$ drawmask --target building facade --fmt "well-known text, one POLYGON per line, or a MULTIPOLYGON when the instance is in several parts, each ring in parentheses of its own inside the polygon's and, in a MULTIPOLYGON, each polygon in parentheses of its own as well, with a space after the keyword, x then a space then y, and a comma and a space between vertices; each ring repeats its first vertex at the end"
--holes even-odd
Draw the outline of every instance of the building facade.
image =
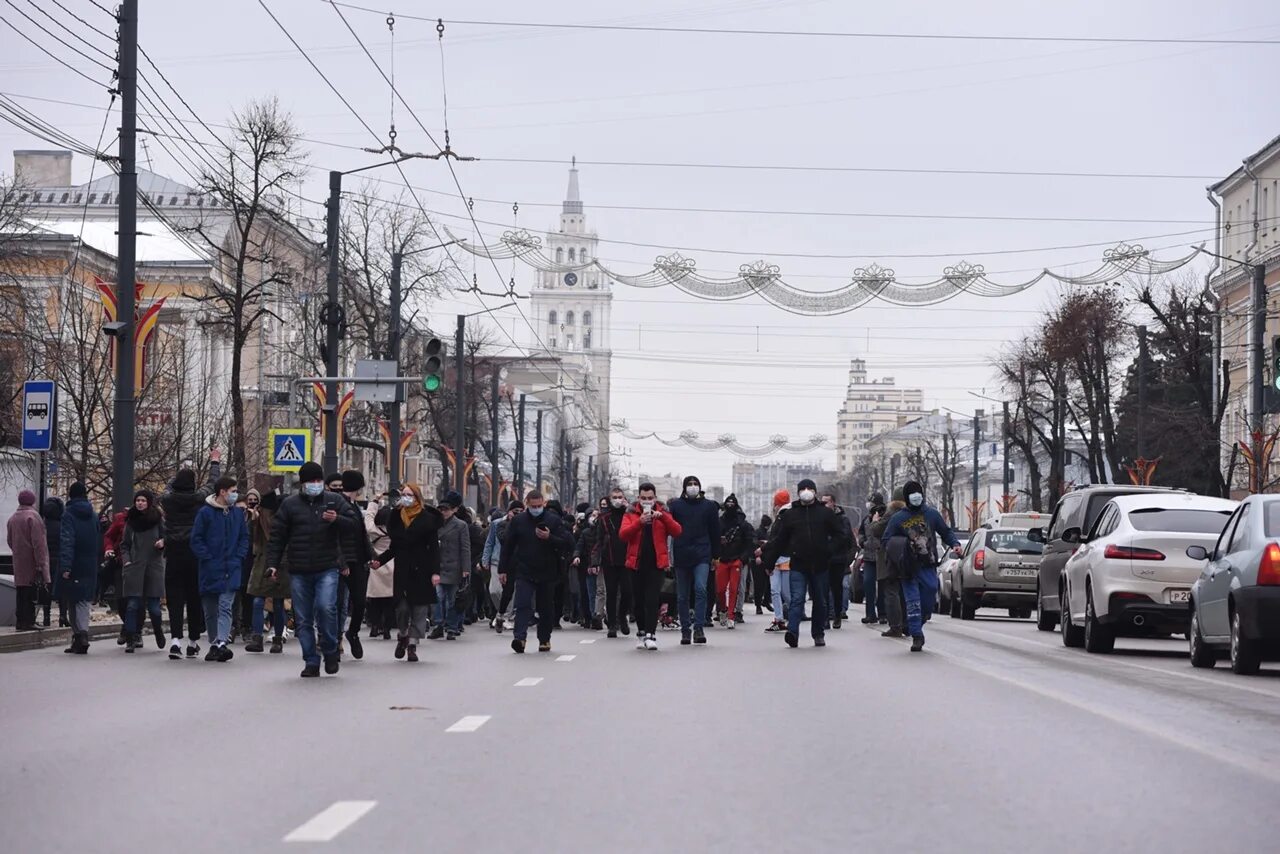
MULTIPOLYGON (((761 515, 773 515, 772 498, 777 491, 785 489, 794 498, 799 481, 806 478, 814 480, 819 490, 832 489, 838 478, 836 473, 826 469, 818 462, 799 463, 791 462, 778 462, 762 463, 746 461, 738 461, 733 464, 731 491, 738 499, 740 506, 753 524, 758 524, 761 515)), ((849 497, 841 495, 842 502, 847 503, 849 497)))
POLYGON ((920 416, 923 404, 923 390, 898 388, 893 377, 868 380, 866 360, 855 358, 851 362, 845 402, 837 415, 837 470, 842 476, 851 473, 859 457, 864 454, 867 442, 882 433, 896 428, 920 416))

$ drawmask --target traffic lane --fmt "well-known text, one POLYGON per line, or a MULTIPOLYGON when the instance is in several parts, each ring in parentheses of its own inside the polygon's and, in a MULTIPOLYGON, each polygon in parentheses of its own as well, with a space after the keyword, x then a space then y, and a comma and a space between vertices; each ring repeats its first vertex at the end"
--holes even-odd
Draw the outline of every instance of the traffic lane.
POLYGON ((753 851, 819 847, 905 850, 1064 851, 1196 851, 1217 846, 1224 837, 1256 846, 1274 842, 1270 827, 1233 817, 1267 815, 1272 804, 1257 776, 1228 762, 962 666, 948 655, 908 653, 906 645, 858 628, 829 633, 827 649, 787 649, 758 622, 743 630, 713 632, 709 647, 678 647, 665 632, 660 653, 637 652, 628 640, 600 641, 534 689, 512 694, 512 707, 474 733, 449 739, 432 732, 419 747, 439 769, 430 799, 432 814, 456 817, 472 814, 480 797, 485 805, 483 831, 464 819, 432 823, 424 816, 422 796, 399 775, 385 780, 378 810, 335 849, 353 852, 394 845, 417 827, 445 851, 525 841, 563 852, 655 850, 753 851), (1147 814, 1159 803, 1159 818, 1135 826, 1134 816, 1147 814))
POLYGON ((510 638, 473 627, 459 642, 424 642, 418 665, 392 660, 393 642, 366 640, 364 661, 344 661, 340 676, 303 680, 296 640, 286 645, 286 655, 248 655, 238 650, 232 662, 172 661, 154 648, 127 656, 112 644, 95 643, 88 656, 68 656, 52 649, 0 656, 0 716, 10 737, 5 763, 0 764, 0 806, 8 839, 41 839, 41 852, 126 851, 143 839, 180 839, 185 851, 276 850, 284 835, 336 801, 369 798, 385 787, 387 765, 401 765, 405 784, 421 794, 429 788, 428 765, 420 764, 424 746, 465 715, 494 713, 520 678, 555 663, 546 656, 514 656, 507 646, 510 638))
POLYGON ((1155 669, 1171 673, 1181 674, 1193 679, 1209 679, 1215 683, 1248 691, 1265 691, 1280 700, 1280 662, 1264 662, 1260 673, 1252 677, 1239 676, 1230 672, 1229 665, 1224 658, 1214 669, 1194 669, 1190 664, 1186 638, 1179 636, 1166 639, 1142 638, 1118 638, 1113 653, 1099 655, 1063 647, 1060 631, 1042 632, 1035 629, 1034 622, 998 616, 991 618, 979 610, 977 621, 961 621, 935 616, 929 624, 945 630, 953 626, 960 631, 970 631, 979 636, 986 634, 997 635, 1019 644, 1033 643, 1071 655, 1084 655, 1090 658, 1124 662, 1134 670, 1155 669))

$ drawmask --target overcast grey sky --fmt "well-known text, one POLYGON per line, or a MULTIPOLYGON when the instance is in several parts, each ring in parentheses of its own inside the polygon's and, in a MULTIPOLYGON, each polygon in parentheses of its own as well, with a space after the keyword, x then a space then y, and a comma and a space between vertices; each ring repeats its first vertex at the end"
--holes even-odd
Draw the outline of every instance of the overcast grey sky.
MULTIPOLYGON (((1280 8, 1264 0, 1210 4, 1197 0, 1092 0, 1048 6, 1003 0, 880 4, 811 0, 634 3, 393 0, 396 13, 443 17, 450 132, 454 149, 486 159, 456 166, 461 183, 491 239, 512 222, 511 202, 519 202, 519 225, 540 231, 553 227, 565 189, 567 160, 928 169, 1151 173, 1184 177, 1147 179, 582 166, 581 191, 606 264, 628 271, 645 270, 656 256, 676 249, 724 276, 761 257, 779 265, 789 282, 818 291, 836 288, 873 259, 908 280, 930 279, 962 257, 1004 280, 1025 280, 1044 267, 1082 272, 1095 268, 1103 248, 1051 250, 1046 247, 1136 240, 1168 257, 1211 235, 1212 213, 1203 188, 1280 132, 1274 108, 1280 47, 810 38, 713 34, 516 29, 453 23, 457 20, 613 23, 710 28, 1059 36, 1280 38, 1280 8), (720 214, 627 209, 648 207, 744 209, 793 213, 720 214), (497 158, 556 159, 560 164, 506 164, 497 158), (795 211, 896 216, 801 216, 795 211)), ((969 411, 979 404, 966 390, 993 392, 988 361, 1002 343, 1022 337, 1054 293, 1050 284, 999 301, 965 297, 926 309, 864 308, 839 317, 806 320, 752 299, 727 305, 698 302, 673 290, 615 289, 613 412, 639 430, 733 432, 746 441, 834 432, 850 356, 867 357, 873 374, 925 389, 926 406, 969 411)), ((367 165, 371 157, 348 147, 376 144, 256 3, 141 0, 140 42, 205 121, 220 122, 251 97, 275 94, 296 115, 316 169, 302 192, 315 201, 325 197, 325 171, 367 165)), ((390 92, 333 9, 320 0, 267 0, 270 7, 381 138, 389 121, 390 92)), ((97 138, 105 94, 0 26, 0 90, 96 107, 27 100, 23 104, 90 145, 97 138)), ((405 98, 437 139, 443 127, 441 61, 434 24, 401 18, 396 24, 395 76, 405 98)), ((700 473, 705 484, 728 483, 732 456, 618 440, 632 473, 700 473)), ((443 164, 422 162, 405 167, 427 208, 469 235, 465 209, 443 164)), ((385 15, 342 10, 384 68, 392 56, 385 15)), ((107 76, 4 5, 0 14, 97 79, 107 76)), ((433 148, 403 107, 396 106, 397 141, 408 151, 433 148)), ((63 5, 107 31, 113 22, 89 1, 62 0, 63 5)), ((5 125, 0 127, 6 149, 48 146, 5 125)), ((481 308, 471 296, 438 304, 441 328, 456 311, 481 308)), ((492 266, 457 256, 486 288, 498 289, 492 266)), ((159 145, 149 145, 156 171, 186 177, 159 145)), ((45 0, 37 4, 108 50, 110 46, 45 0)), ((528 327, 508 310, 504 327, 523 343, 528 327)), ((526 293, 534 273, 517 263, 515 281, 526 293)), ((376 173, 393 193, 400 176, 389 168, 376 173)), ((21 0, 14 3, 53 29, 54 25, 21 0)), ((813 455, 833 465, 834 452, 813 455)))

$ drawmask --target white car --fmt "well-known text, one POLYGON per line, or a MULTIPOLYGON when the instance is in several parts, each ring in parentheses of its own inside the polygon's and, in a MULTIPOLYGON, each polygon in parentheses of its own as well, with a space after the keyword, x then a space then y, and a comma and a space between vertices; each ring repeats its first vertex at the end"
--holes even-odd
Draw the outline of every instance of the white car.
POLYGON ((1117 636, 1144 637, 1160 634, 1185 634, 1188 630, 1192 587, 1204 564, 1185 553, 1192 545, 1211 550, 1239 502, 1191 494, 1170 492, 1118 496, 1109 501, 1086 536, 1076 527, 1063 532, 1063 541, 1081 544, 1066 563, 1060 578, 1059 594, 1062 605, 1062 637, 1064 645, 1098 653, 1111 652, 1117 636))

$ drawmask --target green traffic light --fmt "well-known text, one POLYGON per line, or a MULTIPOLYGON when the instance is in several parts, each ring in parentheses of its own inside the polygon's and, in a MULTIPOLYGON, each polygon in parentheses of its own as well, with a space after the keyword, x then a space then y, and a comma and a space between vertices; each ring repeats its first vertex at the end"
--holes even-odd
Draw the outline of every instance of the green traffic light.
POLYGON ((439 391, 442 386, 442 380, 440 376, 436 375, 429 375, 423 378, 423 388, 426 393, 433 393, 439 391))

